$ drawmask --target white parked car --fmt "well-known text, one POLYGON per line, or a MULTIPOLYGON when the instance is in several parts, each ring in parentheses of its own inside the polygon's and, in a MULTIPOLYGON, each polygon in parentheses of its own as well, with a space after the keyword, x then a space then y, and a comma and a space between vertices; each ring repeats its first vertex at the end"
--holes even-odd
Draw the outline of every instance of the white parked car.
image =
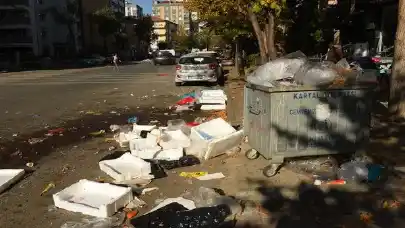
POLYGON ((187 82, 208 82, 213 84, 222 83, 223 79, 222 69, 217 61, 214 57, 197 54, 193 53, 181 57, 179 60, 178 65, 176 65, 176 70, 175 83, 177 87, 187 82))

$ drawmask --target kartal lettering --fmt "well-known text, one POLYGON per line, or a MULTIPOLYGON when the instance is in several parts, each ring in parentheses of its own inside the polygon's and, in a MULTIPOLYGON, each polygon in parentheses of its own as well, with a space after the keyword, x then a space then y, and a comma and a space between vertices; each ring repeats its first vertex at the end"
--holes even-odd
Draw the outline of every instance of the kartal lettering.
POLYGON ((306 92, 294 93, 293 95, 293 99, 312 99, 321 98, 334 97, 332 98, 341 97, 354 96, 356 95, 356 91, 354 90, 350 90, 352 91, 340 91, 322 92, 306 92))

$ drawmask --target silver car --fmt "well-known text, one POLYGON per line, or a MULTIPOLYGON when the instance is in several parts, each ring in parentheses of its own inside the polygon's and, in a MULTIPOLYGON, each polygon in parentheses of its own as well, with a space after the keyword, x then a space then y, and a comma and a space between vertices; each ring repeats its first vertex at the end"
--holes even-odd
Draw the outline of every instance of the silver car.
POLYGON ((215 58, 208 56, 203 56, 194 54, 191 54, 180 57, 178 65, 176 65, 176 72, 175 83, 177 87, 187 82, 207 82, 217 84, 222 76, 220 67, 217 60, 215 58))

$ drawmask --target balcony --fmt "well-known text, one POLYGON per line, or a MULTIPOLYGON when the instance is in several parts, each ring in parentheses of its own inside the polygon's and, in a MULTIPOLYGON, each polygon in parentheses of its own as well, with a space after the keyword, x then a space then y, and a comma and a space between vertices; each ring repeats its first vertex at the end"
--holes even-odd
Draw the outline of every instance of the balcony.
POLYGON ((0 0, 0 7, 9 7, 24 6, 29 7, 30 5, 29 0, 0 0))
POLYGON ((13 17, 12 15, 8 15, 3 19, 0 20, 0 27, 5 27, 3 26, 10 27, 18 25, 30 25, 31 23, 30 18, 26 17, 13 17))
POLYGON ((10 36, 6 36, 4 37, 0 37, 0 45, 9 44, 9 45, 16 44, 32 44, 33 42, 33 38, 28 36, 22 37, 10 36))

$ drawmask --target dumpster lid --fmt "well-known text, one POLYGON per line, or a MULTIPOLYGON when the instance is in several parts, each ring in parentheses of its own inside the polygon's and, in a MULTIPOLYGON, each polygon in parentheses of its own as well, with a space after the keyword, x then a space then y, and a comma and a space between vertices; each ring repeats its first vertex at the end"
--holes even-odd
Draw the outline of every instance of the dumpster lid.
POLYGON ((259 90, 266 92, 279 92, 308 91, 321 90, 321 91, 328 90, 351 90, 355 89, 360 90, 371 90, 375 89, 377 85, 374 83, 361 83, 346 85, 339 85, 317 86, 310 86, 306 85, 298 86, 292 86, 278 85, 274 87, 270 87, 262 85, 255 84, 250 82, 246 82, 245 86, 252 89, 259 90))

